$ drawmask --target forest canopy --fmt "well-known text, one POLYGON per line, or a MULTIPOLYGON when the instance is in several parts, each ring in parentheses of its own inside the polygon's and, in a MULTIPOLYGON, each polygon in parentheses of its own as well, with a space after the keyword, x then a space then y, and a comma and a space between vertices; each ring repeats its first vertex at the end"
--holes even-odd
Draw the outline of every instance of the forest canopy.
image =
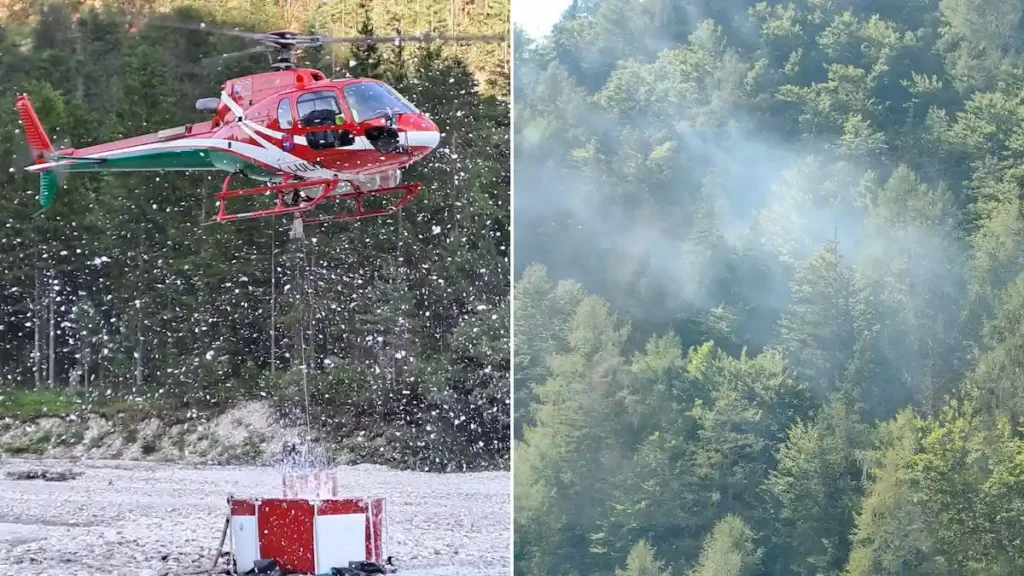
POLYGON ((516 31, 514 81, 515 261, 514 376, 515 572, 524 576, 646 575, 1001 575, 1024 574, 1024 436, 1021 432, 1024 292, 1024 214, 1022 210, 1024 99, 1024 5, 1015 0, 796 0, 776 2, 688 0, 577 0, 543 40, 516 31))
POLYGON ((374 3, 332 0, 324 2, 198 2, 95 5, 69 2, 0 3, 0 121, 0 241, 0 417, 24 418, 43 413, 150 410, 172 417, 191 418, 249 400, 268 400, 283 410, 304 407, 304 387, 309 389, 313 428, 329 439, 352 439, 347 448, 360 458, 426 469, 459 469, 506 465, 509 451, 509 150, 508 63, 501 46, 458 48, 376 46, 305 51, 300 63, 337 77, 348 75, 383 79, 430 116, 443 132, 440 147, 404 174, 404 181, 422 182, 425 190, 400 212, 381 218, 307 228, 301 240, 289 238, 290 219, 274 219, 205 226, 217 209, 213 195, 224 177, 205 173, 76 174, 63 179, 52 208, 36 216, 39 179, 21 169, 31 162, 13 105, 16 94, 27 92, 56 146, 82 147, 209 119, 195 110, 196 99, 216 95, 226 79, 269 70, 265 54, 219 61, 206 58, 250 47, 238 38, 150 25, 152 16, 263 32, 291 26, 298 32, 351 35, 437 32, 502 34, 508 23, 508 1, 374 3))

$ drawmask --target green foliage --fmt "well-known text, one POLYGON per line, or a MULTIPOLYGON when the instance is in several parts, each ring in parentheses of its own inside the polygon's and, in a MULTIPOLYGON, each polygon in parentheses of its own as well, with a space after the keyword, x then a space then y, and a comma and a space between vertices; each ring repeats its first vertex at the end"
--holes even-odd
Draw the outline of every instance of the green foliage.
POLYGON ((663 576, 668 574, 661 563, 655 558, 656 551, 652 548, 644 541, 640 541, 631 549, 626 561, 626 566, 622 569, 616 569, 615 576, 663 576))
POLYGON ((583 290, 578 284, 570 282, 552 283, 542 265, 528 268, 515 287, 516 314, 514 319, 516 355, 515 360, 515 435, 519 438, 524 427, 533 424, 533 417, 529 408, 535 398, 534 390, 548 378, 548 359, 557 353, 564 352, 564 342, 569 319, 583 298, 583 290))
POLYGON ((1021 3, 1015 0, 671 1, 575 1, 546 39, 516 38, 515 126, 516 216, 515 359, 516 427, 515 570, 517 574, 611 574, 625 566, 634 546, 654 547, 663 565, 698 574, 957 575, 1022 574, 1019 540, 1022 399, 1024 291, 1024 169, 1021 3), (552 295, 565 286, 573 306, 598 297, 609 307, 599 316, 630 328, 607 364, 572 352, 580 342, 608 342, 609 323, 573 324, 552 295))
POLYGON ((824 407, 812 423, 799 423, 792 428, 785 443, 780 447, 778 466, 764 486, 764 491, 772 501, 773 516, 777 519, 779 532, 773 539, 779 550, 770 550, 770 562, 777 562, 776 571, 786 569, 791 573, 811 575, 835 572, 842 568, 850 549, 849 537, 861 493, 862 470, 857 459, 858 452, 866 446, 867 431, 850 409, 837 401, 824 407))
POLYGON ((697 565, 688 576, 754 576, 759 573, 761 552, 755 548, 754 533, 739 516, 729 515, 720 520, 705 540, 697 565))
POLYGON ((826 396, 838 387, 844 367, 849 363, 855 345, 856 329, 854 322, 854 309, 857 305, 855 278, 849 269, 843 266, 836 242, 830 242, 808 262, 797 267, 790 290, 791 302, 789 309, 779 320, 779 343, 800 377, 811 384, 822 396, 826 396))
POLYGON ((517 289, 538 310, 556 310, 566 302, 566 291, 577 305, 555 349, 541 372, 549 379, 533 389, 538 401, 531 407, 535 420, 524 429, 522 440, 516 447, 515 510, 517 565, 528 573, 549 573, 557 568, 547 563, 561 547, 587 545, 595 555, 592 562, 574 564, 596 569, 604 557, 625 558, 630 544, 645 538, 675 564, 699 552, 700 540, 681 542, 678 534, 707 534, 719 519, 730 514, 743 514, 760 507, 764 499, 759 493, 775 465, 775 447, 784 440, 791 424, 809 416, 813 401, 806 387, 793 380, 779 352, 771 351, 755 356, 733 357, 709 343, 685 352, 677 335, 655 336, 627 362, 621 356, 627 333, 600 298, 581 294, 576 285, 553 291, 537 267, 517 289), (529 564, 518 564, 518 558, 529 559, 529 564))
POLYGON ((59 391, 40 390, 36 391, 15 390, 3 391, 0 395, 0 416, 14 418, 22 421, 26 421, 43 416, 59 416, 69 414, 76 411, 79 407, 78 399, 74 395, 59 391))
POLYGON ((971 407, 952 404, 934 421, 927 424, 923 431, 920 453, 911 460, 924 513, 933 519, 934 537, 942 558, 954 570, 967 574, 1015 574, 1024 566, 1021 552, 1013 543, 1021 534, 1021 466, 1024 444, 1004 419, 993 430, 979 426, 978 416, 971 407))
POLYGON ((869 481, 857 518, 851 553, 844 573, 848 576, 940 575, 950 573, 936 546, 927 518, 918 498, 912 467, 912 458, 920 451, 920 428, 923 424, 910 410, 904 410, 892 421, 884 423, 879 429, 875 448, 866 456, 869 481))

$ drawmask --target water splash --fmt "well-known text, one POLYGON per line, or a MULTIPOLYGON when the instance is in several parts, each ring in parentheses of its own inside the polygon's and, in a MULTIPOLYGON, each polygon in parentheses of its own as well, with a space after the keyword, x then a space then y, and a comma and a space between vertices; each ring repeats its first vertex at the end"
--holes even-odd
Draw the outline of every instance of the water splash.
POLYGON ((282 490, 284 498, 323 499, 338 498, 338 485, 335 470, 327 471, 303 472, 282 472, 282 490))
POLYGON ((286 443, 283 449, 277 468, 282 478, 282 485, 285 497, 308 498, 325 498, 337 496, 337 483, 333 457, 329 448, 318 442, 308 439, 303 441, 286 443))

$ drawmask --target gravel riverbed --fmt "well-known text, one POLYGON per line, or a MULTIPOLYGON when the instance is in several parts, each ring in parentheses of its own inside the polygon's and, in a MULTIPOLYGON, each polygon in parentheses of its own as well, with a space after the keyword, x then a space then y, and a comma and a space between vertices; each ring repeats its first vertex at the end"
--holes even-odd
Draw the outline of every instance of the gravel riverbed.
MULTIPOLYGON (((220 537, 230 495, 272 497, 281 495, 281 476, 274 468, 193 466, 143 462, 22 460, 0 460, 0 574, 16 576, 137 576, 178 575, 208 566, 220 537), (67 469, 83 472, 82 476, 66 482, 8 481, 5 472, 34 468, 67 469)), ((388 507, 387 553, 395 557, 399 576, 503 576, 510 573, 510 473, 436 474, 391 470, 380 466, 362 465, 335 469, 342 495, 387 497, 388 507)))

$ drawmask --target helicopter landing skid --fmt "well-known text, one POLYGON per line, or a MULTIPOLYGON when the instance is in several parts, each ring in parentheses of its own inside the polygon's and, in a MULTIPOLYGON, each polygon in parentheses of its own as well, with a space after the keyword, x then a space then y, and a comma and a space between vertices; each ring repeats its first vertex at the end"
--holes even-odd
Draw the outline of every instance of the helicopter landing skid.
POLYGON ((349 220, 390 214, 398 210, 411 200, 421 190, 421 184, 415 183, 369 190, 361 190, 354 183, 335 179, 323 179, 289 182, 276 185, 234 190, 229 189, 231 174, 225 178, 221 192, 214 195, 219 201, 219 213, 209 223, 217 223, 290 214, 294 214, 305 223, 316 223, 349 220), (235 214, 226 213, 226 201, 230 198, 235 198, 243 196, 264 195, 274 193, 277 200, 275 208, 235 214), (337 200, 352 200, 356 208, 348 213, 311 216, 304 214, 320 203, 337 200), (389 206, 367 209, 363 203, 364 198, 371 196, 389 195, 396 192, 402 192, 402 196, 389 206), (337 189, 343 182, 347 183, 346 192, 337 193, 337 189), (317 190, 313 195, 308 195, 304 189, 317 190))

